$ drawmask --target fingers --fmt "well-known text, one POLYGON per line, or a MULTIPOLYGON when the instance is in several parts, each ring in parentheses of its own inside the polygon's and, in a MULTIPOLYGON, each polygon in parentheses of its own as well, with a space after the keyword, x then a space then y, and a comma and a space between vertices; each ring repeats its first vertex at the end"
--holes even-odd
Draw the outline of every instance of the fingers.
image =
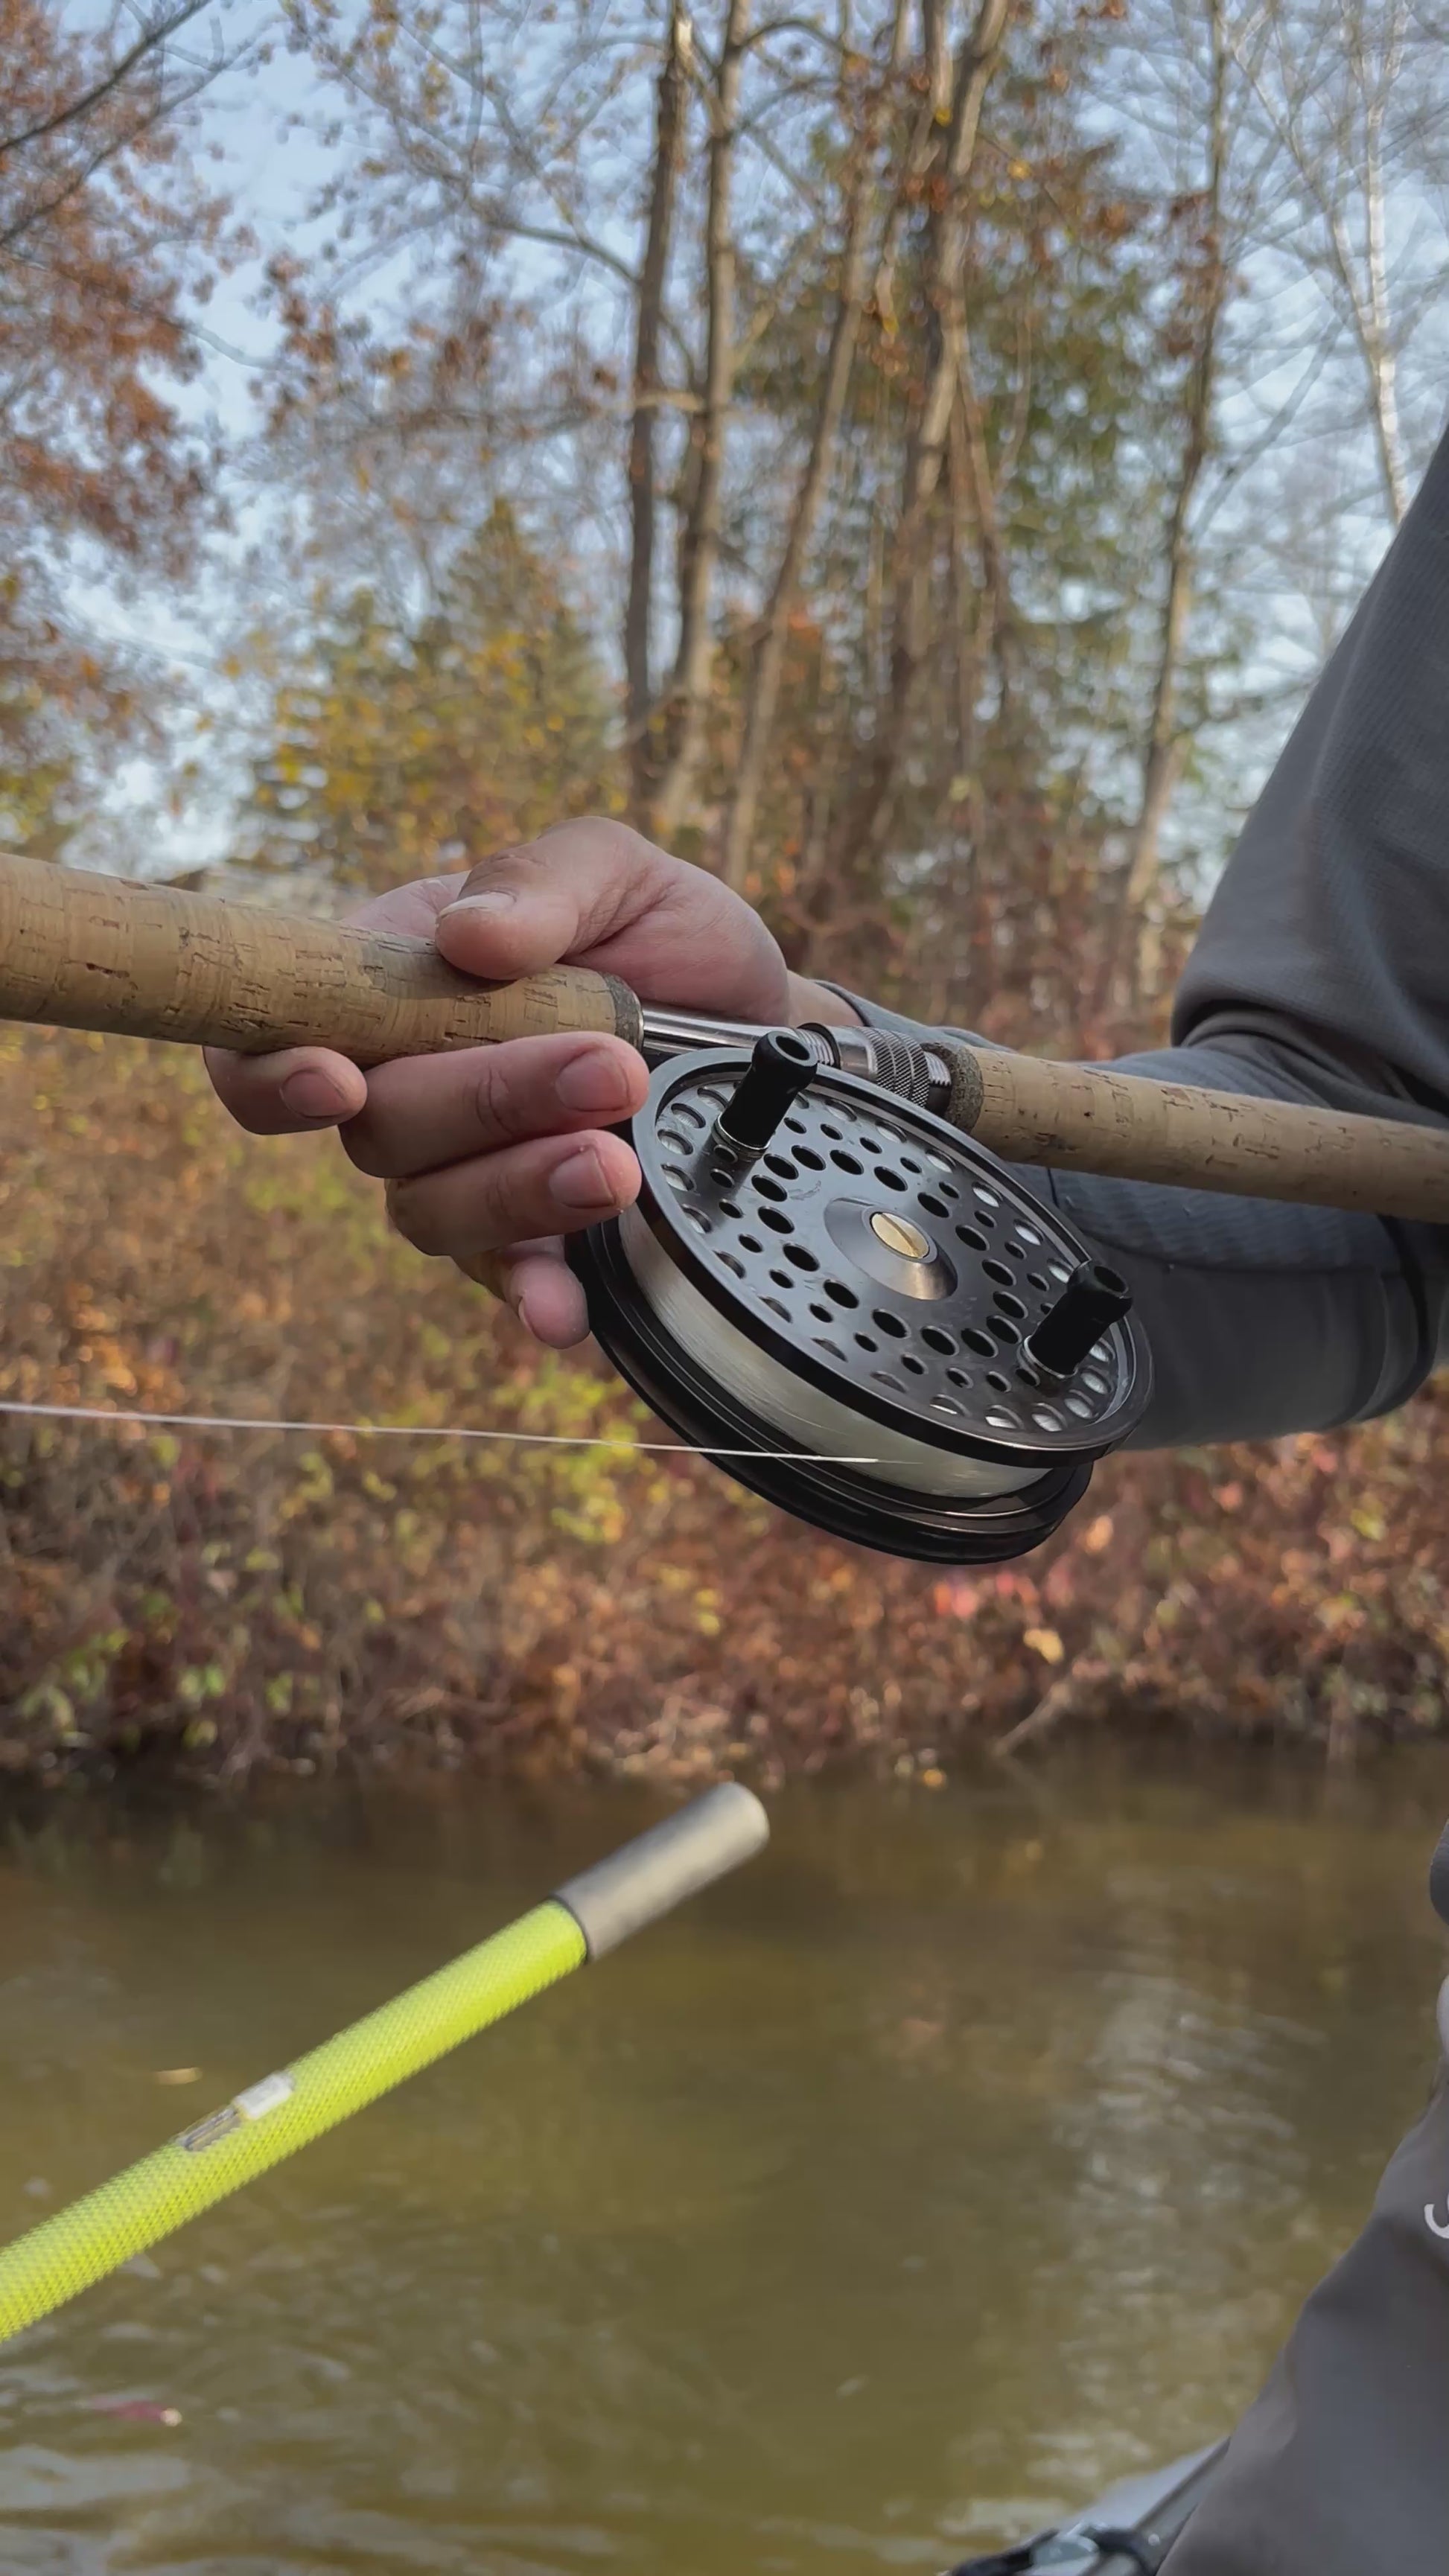
POLYGON ((537 1139, 387 1184, 389 1209, 398 1231, 424 1255, 447 1256, 470 1268, 482 1257, 529 1238, 579 1231, 630 1206, 640 1187, 639 1167, 630 1148, 617 1135, 587 1132, 537 1139))
POLYGON ((207 1070, 222 1103, 243 1128, 261 1136, 326 1129, 352 1118, 366 1105, 367 1078, 343 1056, 311 1046, 253 1058, 214 1048, 205 1050, 207 1070))
MULTIPOLYGON (((465 876, 440 877, 399 888, 369 904, 358 918, 379 928, 436 939, 440 951, 455 967, 481 977, 504 981, 567 960, 617 974, 643 996, 767 1024, 791 1017, 790 982, 778 947, 752 908, 707 872, 676 860, 618 821, 597 818, 570 822, 481 862, 465 876)), ((208 1050, 210 1076, 227 1110, 255 1134, 300 1132, 354 1121, 377 1100, 379 1128, 388 1123, 388 1098, 340 1056, 320 1048, 305 1048, 261 1059, 208 1050)), ((358 1158, 366 1170, 395 1171, 404 1159, 417 1168, 417 1152, 378 1145, 383 1161, 369 1161, 366 1131, 358 1158)), ((626 1115, 633 1101, 596 1109, 601 1119, 626 1115)), ((436 1145, 429 1159, 441 1160, 447 1147, 436 1145)), ((477 1150, 466 1138, 457 1150, 477 1150)))
POLYGON ((466 880, 462 870, 450 875, 412 881, 389 889, 370 899, 347 916, 356 925, 403 935, 432 939, 439 914, 451 904, 463 890, 466 880))
MULTIPOLYGON (((364 1075, 339 1055, 313 1047, 259 1059, 209 1051, 208 1067, 223 1104, 244 1127, 263 1135, 339 1126, 353 1163, 386 1184, 396 1226, 424 1254, 449 1257, 504 1296, 538 1340, 564 1349, 587 1332, 584 1294, 561 1258, 560 1238, 621 1211, 636 1197, 640 1174, 631 1150, 609 1130, 642 1106, 648 1079, 641 1059, 616 1039, 563 1034, 455 1055, 401 1060, 364 1075)), ((790 983, 779 948, 750 906, 706 872, 674 859, 617 821, 574 821, 480 863, 464 878, 440 878, 394 890, 360 916, 380 928, 429 937, 455 968, 503 981, 568 960, 619 975, 642 996, 765 1024, 791 1017, 790 983)))
POLYGON ((366 1105, 344 1132, 343 1144, 356 1166, 374 1178, 397 1180, 531 1139, 618 1123, 643 1105, 649 1078, 642 1059, 619 1039, 569 1034, 517 1041, 431 1058, 402 1059, 375 1069, 366 1082, 366 1105))
POLYGON ((640 1184, 637 1163, 619 1137, 600 1132, 600 1120, 620 1121, 643 1104, 649 1077, 641 1057, 618 1040, 572 1034, 528 1040, 436 1058, 400 1060, 369 1075, 367 1109, 343 1131, 343 1145, 359 1168, 387 1182, 390 1213, 400 1232, 425 1254, 450 1257, 473 1279, 506 1302, 537 1341, 564 1350, 587 1337, 588 1319, 583 1289, 563 1262, 561 1236, 616 1213, 632 1201, 640 1184))
POLYGON ((606 820, 587 820, 554 827, 532 842, 505 849, 474 866, 452 903, 438 914, 437 937, 442 954, 463 971, 495 977, 517 977, 587 953, 615 935, 654 901, 661 879, 677 864, 626 826, 606 820))
POLYGON ((535 1340, 553 1349, 567 1349, 587 1338, 589 1326, 584 1289, 564 1263, 560 1239, 519 1244, 459 1265, 468 1275, 507 1303, 535 1340))
POLYGON ((534 1253, 511 1268, 508 1299, 524 1325, 539 1342, 553 1349, 571 1348, 588 1337, 589 1321, 583 1285, 566 1266, 561 1256, 534 1253))
POLYGON ((616 820, 589 818, 557 826, 537 839, 482 860, 436 917, 438 949, 456 968, 481 977, 509 980, 566 960, 617 974, 644 996, 768 1023, 789 1016, 789 987, 784 962, 774 939, 750 906, 705 870, 677 860, 616 820))

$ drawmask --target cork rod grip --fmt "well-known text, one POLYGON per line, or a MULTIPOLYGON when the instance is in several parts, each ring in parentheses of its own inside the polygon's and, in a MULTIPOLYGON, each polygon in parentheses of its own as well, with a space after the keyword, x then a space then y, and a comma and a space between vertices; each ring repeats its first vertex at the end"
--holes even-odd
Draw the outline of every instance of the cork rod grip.
POLYGON ((1449 1225, 1449 1131, 1407 1121, 1364 1117, 1124 1075, 1101 1067, 1061 1065, 1012 1053, 957 1046, 951 1052, 952 1092, 947 1115, 1003 1160, 1449 1225))
MULTIPOLYGON (((447 967, 431 942, 0 856, 0 1018, 256 1052, 307 1044, 330 1046, 361 1065, 554 1031, 606 1031, 638 1046, 645 1031, 638 999, 616 978, 566 967, 506 985, 486 986, 447 967)), ((1449 1132, 1419 1123, 1353 1116, 960 1045, 951 1050, 951 1120, 1006 1160, 1449 1225, 1449 1132)))
POLYGON ((0 1018, 257 1052, 308 1044, 327 1046, 365 1067, 393 1058, 558 1031, 603 1031, 637 1043, 641 1024, 636 997, 617 979, 566 966, 510 984, 489 987, 449 968, 429 941, 376 931, 0 856, 0 1018))

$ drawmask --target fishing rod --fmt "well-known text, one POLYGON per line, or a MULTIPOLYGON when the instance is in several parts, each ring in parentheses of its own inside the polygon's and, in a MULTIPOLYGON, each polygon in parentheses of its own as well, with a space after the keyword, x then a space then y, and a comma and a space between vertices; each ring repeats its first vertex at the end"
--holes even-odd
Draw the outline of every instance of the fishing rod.
POLYGON ((289 2065, 239 2092, 227 2104, 0 2250, 0 2343, 41 2318, 580 1966, 590 1963, 757 1853, 769 1838, 765 1810, 744 1786, 726 1782, 564 1884, 555 1894, 456 1959, 289 2065))
POLYGON ((0 1018, 260 1053, 315 1043, 362 1064, 561 1031, 602 1031, 639 1047, 653 1069, 647 1101, 627 1129, 643 1175, 635 1207, 570 1242, 596 1339, 635 1391, 695 1449, 729 1453, 725 1471, 818 1528, 897 1554, 953 1564, 1008 1559, 1049 1536, 1086 1490, 1092 1467, 1140 1422, 1150 1393, 1150 1357, 1125 1284, 1007 1164, 1030 1164, 1449 1224, 1449 1133, 1419 1125, 1237 1096, 957 1042, 834 1025, 775 1031, 644 1005, 620 979, 569 966, 497 986, 461 975, 426 940, 16 859, 0 859, 0 1018))
MULTIPOLYGON (((0 855, 0 1018, 260 1053, 297 1045, 322 1044, 361 1065, 564 1030, 617 1035, 655 1061, 710 1045, 750 1047, 760 1032, 754 1026, 642 1004, 619 978, 569 966, 492 987, 451 969, 428 940, 0 855)), ((850 1072, 932 1110, 1002 1159, 1436 1223, 1449 1222, 1449 1135, 1422 1126, 1246 1097, 944 1040, 924 1045, 872 1028, 819 1027, 804 1034, 822 1066, 850 1072)))

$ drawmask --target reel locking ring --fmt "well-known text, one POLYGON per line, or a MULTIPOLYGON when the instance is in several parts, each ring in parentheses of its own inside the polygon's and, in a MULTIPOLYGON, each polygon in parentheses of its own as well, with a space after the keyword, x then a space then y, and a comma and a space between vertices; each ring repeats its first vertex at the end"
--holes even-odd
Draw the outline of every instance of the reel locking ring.
POLYGON ((1086 1491, 1093 1464, 1133 1429, 1150 1395, 1150 1359, 1124 1283, 995 1158, 927 1109, 821 1063, 806 1041, 784 1030, 764 1033, 751 1053, 724 1047, 670 1058, 654 1072, 647 1101, 627 1130, 644 1176, 636 1207, 572 1240, 568 1259, 585 1286, 594 1337, 635 1392, 694 1449, 742 1452, 716 1461, 742 1484, 829 1534, 903 1557, 953 1564, 1011 1559, 1046 1539, 1086 1491))

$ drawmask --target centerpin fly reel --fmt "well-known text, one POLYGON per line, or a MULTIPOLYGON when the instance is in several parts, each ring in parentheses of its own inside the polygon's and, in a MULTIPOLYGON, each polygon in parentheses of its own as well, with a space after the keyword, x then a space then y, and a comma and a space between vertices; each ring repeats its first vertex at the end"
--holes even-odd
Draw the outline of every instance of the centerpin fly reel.
POLYGON ((575 1239, 569 1256, 586 1289, 593 1332, 619 1373, 665 1422, 742 1483, 815 1527, 892 1554, 950 1564, 1010 1559, 1046 1539, 1085 1492, 1094 1462, 1128 1435, 1147 1405, 1151 1366, 1125 1283, 992 1156, 930 1110, 823 1060, 822 1033, 771 1030, 756 1041, 677 1054, 654 1070, 647 1102, 627 1129, 644 1177, 635 1207, 575 1239))

